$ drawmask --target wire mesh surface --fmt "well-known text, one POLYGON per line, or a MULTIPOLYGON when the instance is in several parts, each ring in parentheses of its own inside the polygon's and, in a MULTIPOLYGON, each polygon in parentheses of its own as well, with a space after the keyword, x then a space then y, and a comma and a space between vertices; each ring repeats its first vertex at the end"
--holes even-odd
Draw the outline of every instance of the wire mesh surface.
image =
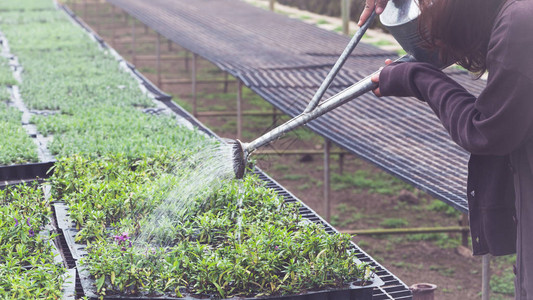
MULTIPOLYGON (((239 79, 252 90, 286 114, 295 116, 302 112, 331 67, 348 43, 349 38, 236 0, 150 0, 107 0, 112 4, 124 10, 151 28, 184 48, 201 56, 239 79)), ((468 154, 452 142, 443 127, 427 105, 415 99, 378 98, 371 94, 366 94, 307 124, 309 128, 340 146, 367 160, 462 211, 467 212, 466 185, 468 154)), ((375 71, 382 65, 385 58, 397 55, 372 46, 360 43, 337 76, 324 98, 331 96, 375 71)), ((446 72, 474 94, 478 94, 484 86, 483 82, 471 80, 467 73, 452 69, 446 72)))

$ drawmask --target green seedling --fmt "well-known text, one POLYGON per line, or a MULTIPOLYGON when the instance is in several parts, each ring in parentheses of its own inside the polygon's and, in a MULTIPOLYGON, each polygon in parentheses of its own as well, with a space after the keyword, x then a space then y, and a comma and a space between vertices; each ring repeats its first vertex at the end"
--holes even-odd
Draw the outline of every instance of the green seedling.
POLYGON ((61 298, 61 290, 64 280, 62 275, 66 272, 64 267, 55 263, 52 248, 50 241, 56 238, 54 234, 46 236, 40 234, 41 229, 47 224, 51 215, 50 205, 44 198, 43 189, 36 184, 33 185, 24 185, 0 190, 0 292, 5 299, 24 299, 28 298, 51 299, 61 298))
MULTIPOLYGON (((90 230, 79 240, 92 240, 89 255, 84 261, 95 278, 96 286, 100 293, 115 292, 153 292, 174 293, 185 290, 196 294, 212 294, 220 297, 287 294, 305 290, 346 284, 351 280, 364 277, 366 267, 355 263, 353 253, 348 252, 350 237, 345 235, 328 235, 321 226, 303 221, 297 213, 299 205, 285 203, 272 191, 262 186, 259 180, 252 176, 246 178, 244 182, 229 182, 209 196, 202 195, 191 204, 181 222, 171 233, 159 236, 164 240, 171 239, 176 243, 172 247, 161 248, 153 244, 152 249, 127 243, 117 243, 115 237, 139 226, 123 223, 120 217, 137 216, 133 220, 142 224, 142 216, 148 214, 157 202, 143 200, 143 190, 152 191, 154 186, 148 180, 158 177, 143 168, 152 165, 141 161, 134 172, 130 169, 128 160, 113 157, 102 161, 91 161, 81 158, 74 160, 67 159, 60 161, 52 179, 54 196, 69 199, 71 215, 82 214, 84 225, 91 221, 117 226, 111 234, 101 229, 90 237, 90 230), (102 192, 93 188, 98 177, 102 182, 102 188, 115 187, 139 192, 127 195, 136 205, 113 206, 114 199, 102 197, 111 191, 102 192), (93 215, 95 208, 104 212, 103 216, 93 215), (115 214, 114 221, 108 217, 118 209, 123 211, 115 214), (105 175, 115 169, 112 178, 105 175), (167 259, 159 258, 170 252, 167 259), (109 166, 107 172, 102 166, 109 166), (136 272, 130 272, 134 265, 136 272), (171 282, 170 278, 178 279, 171 282)), ((158 170, 150 167, 151 172, 161 172, 164 168, 158 170)), ((115 203, 132 202, 125 199, 119 200, 115 203)), ((129 231, 127 236, 134 236, 136 231, 129 231)))
POLYGON ((12 86, 17 84, 17 82, 14 77, 12 71, 9 66, 8 61, 5 57, 0 57, 0 88, 6 86, 12 86))
POLYGON ((38 161, 38 157, 36 149, 36 145, 31 139, 21 125, 21 112, 14 108, 9 106, 4 102, 0 102, 0 139, 3 143, 0 143, 0 165, 4 165, 19 164, 38 161))

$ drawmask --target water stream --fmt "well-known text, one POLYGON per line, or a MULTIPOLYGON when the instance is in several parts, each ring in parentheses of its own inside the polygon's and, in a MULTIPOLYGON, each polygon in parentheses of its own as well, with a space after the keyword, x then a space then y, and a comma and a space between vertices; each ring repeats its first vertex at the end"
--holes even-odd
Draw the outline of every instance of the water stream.
POLYGON ((239 212, 237 220, 237 233, 236 233, 238 242, 240 245, 241 241, 242 224, 242 220, 243 212, 242 214, 243 206, 244 190, 244 186, 243 184, 239 184, 238 204, 237 206, 239 210, 239 212))
POLYGON ((225 181, 235 178, 233 166, 232 144, 218 144, 203 148, 193 155, 179 162, 166 174, 161 177, 159 185, 155 192, 155 197, 162 200, 150 216, 146 217, 138 235, 135 239, 135 243, 156 245, 164 247, 171 246, 174 240, 174 230, 181 220, 184 214, 197 198, 205 198, 213 191, 220 188, 225 181))

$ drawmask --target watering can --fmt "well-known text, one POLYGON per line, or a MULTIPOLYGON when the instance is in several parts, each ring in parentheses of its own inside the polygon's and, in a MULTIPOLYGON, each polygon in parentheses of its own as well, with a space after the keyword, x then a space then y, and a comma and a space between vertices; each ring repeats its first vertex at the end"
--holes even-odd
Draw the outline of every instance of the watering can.
MULTIPOLYGON (((379 71, 372 74, 335 95, 319 103, 321 98, 344 63, 376 16, 375 11, 355 34, 317 91, 304 111, 297 116, 261 136, 249 143, 244 143, 236 139, 232 147, 233 167, 236 178, 241 179, 244 175, 247 160, 251 153, 258 148, 271 142, 288 132, 364 94, 377 88, 378 84, 371 81, 371 77, 379 71)), ((390 0, 380 16, 380 20, 408 54, 396 60, 398 62, 410 62, 417 61, 430 63, 440 68, 448 66, 438 59, 438 53, 422 48, 422 38, 419 33, 418 24, 418 17, 420 13, 417 0, 390 0)))

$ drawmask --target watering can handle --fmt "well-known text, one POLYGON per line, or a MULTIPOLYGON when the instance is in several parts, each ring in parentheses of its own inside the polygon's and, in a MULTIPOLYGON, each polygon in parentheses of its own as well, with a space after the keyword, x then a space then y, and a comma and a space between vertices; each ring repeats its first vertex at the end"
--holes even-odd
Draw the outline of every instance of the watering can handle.
MULTIPOLYGON (((379 87, 379 83, 371 81, 371 77, 376 74, 380 73, 382 68, 380 70, 376 71, 353 85, 349 88, 341 92, 342 93, 351 89, 353 90, 354 98, 371 91, 379 87), (359 88, 354 89, 353 86, 359 86, 359 88)), ((408 62, 417 62, 418 60, 410 54, 407 54, 393 61, 393 63, 408 62)), ((321 103, 321 107, 329 101, 331 102, 335 101, 335 96, 328 99, 321 103)), ((343 101, 336 105, 335 104, 335 108, 347 102, 349 101, 343 101)), ((334 108, 329 108, 328 111, 332 110, 334 108)))
MULTIPOLYGON (((378 83, 371 82, 371 76, 380 71, 377 71, 349 87, 317 105, 314 109, 308 112, 304 112, 281 125, 266 133, 249 143, 243 144, 243 151, 246 157, 256 149, 278 138, 285 133, 290 131, 309 122, 334 109, 378 87, 378 83)), ((417 60, 411 55, 404 55, 404 56, 394 61, 397 62, 413 62, 417 60)))
POLYGON ((315 109, 325 92, 330 85, 334 78, 338 73, 361 39, 374 20, 376 16, 375 10, 371 15, 365 22, 358 30, 354 35, 347 46, 330 71, 313 97, 304 111, 304 113, 310 112, 315 109))

